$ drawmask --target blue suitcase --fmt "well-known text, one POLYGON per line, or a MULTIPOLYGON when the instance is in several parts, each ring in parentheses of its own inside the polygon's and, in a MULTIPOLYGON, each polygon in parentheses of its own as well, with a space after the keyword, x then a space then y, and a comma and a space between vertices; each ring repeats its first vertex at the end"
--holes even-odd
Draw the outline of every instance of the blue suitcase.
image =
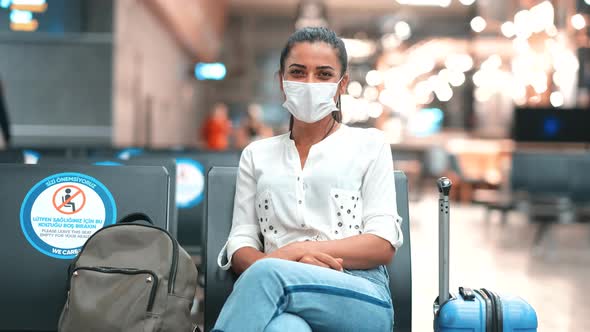
POLYGON ((535 311, 530 304, 521 298, 516 296, 501 295, 484 288, 476 290, 460 287, 457 295, 449 294, 449 195, 452 183, 448 178, 440 178, 437 183, 440 195, 439 204, 439 268, 440 272, 439 287, 439 295, 434 304, 434 332, 526 332, 537 331, 538 322, 535 311))

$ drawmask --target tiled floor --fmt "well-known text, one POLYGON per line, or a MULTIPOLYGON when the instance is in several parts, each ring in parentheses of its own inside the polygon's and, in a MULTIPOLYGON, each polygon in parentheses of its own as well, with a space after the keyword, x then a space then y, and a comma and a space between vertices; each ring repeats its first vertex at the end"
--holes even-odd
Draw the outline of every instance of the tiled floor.
MULTIPOLYGON (((485 222, 483 207, 451 203, 451 242, 450 275, 451 291, 459 286, 484 287, 503 293, 517 294, 528 300, 536 310, 539 318, 539 331, 574 332, 590 332, 590 302, 586 296, 590 279, 590 224, 575 224, 555 225, 539 247, 533 249, 533 239, 538 225, 528 223, 522 213, 512 213, 507 224, 503 226, 499 221, 499 216, 492 215, 490 222, 485 222)), ((413 287, 413 322, 415 331, 432 331, 432 302, 438 291, 438 232, 437 195, 410 204, 411 219, 413 287)))
MULTIPOLYGON (((512 213, 506 225, 500 224, 498 216, 493 215, 489 223, 484 220, 485 213, 482 206, 451 204, 451 242, 450 275, 451 291, 460 286, 475 288, 485 287, 501 293, 517 294, 528 300, 536 310, 539 318, 539 332, 590 332, 590 299, 588 288, 590 281, 590 224, 555 225, 539 248, 533 248, 533 240, 538 225, 528 223, 522 213, 512 213)), ((437 196, 433 194, 417 202, 412 202, 410 207, 413 274, 413 330, 419 332, 432 331, 432 302, 438 293, 438 229, 437 196)), ((197 296, 203 297, 200 289, 197 296)), ((203 314, 198 314, 200 322, 203 314)))

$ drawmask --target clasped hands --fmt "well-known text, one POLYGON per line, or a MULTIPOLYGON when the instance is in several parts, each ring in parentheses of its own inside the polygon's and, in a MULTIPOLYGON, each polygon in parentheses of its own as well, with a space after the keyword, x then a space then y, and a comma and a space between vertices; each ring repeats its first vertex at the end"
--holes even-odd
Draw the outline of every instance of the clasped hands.
POLYGON ((308 241, 304 242, 295 242, 282 247, 265 256, 268 258, 276 258, 299 262, 312 265, 333 269, 339 271, 343 271, 343 259, 334 257, 321 251, 314 247, 315 242, 308 241))

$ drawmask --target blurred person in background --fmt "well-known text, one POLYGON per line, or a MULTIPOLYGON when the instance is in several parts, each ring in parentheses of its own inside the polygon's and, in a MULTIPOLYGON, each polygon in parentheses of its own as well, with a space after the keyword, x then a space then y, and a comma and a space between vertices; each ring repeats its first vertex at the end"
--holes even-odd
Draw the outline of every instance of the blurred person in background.
POLYGON ((231 231, 226 244, 220 253, 218 263, 222 269, 230 269, 240 275, 220 314, 213 331, 392 331, 393 309, 386 266, 403 242, 400 217, 397 212, 391 147, 380 130, 348 127, 342 123, 339 101, 349 81, 347 55, 343 41, 333 32, 325 28, 303 28, 290 36, 280 58, 280 87, 285 97, 284 107, 291 113, 290 132, 252 143, 245 148, 240 159, 231 231))
POLYGON ((10 129, 9 120, 5 103, 3 89, 2 79, 0 77, 0 149, 4 149, 9 147, 11 135, 10 134, 10 129))
POLYGON ((252 142, 264 138, 271 137, 273 134, 272 129, 266 126, 261 119, 262 113, 262 107, 258 104, 250 104, 245 116, 242 120, 241 124, 236 133, 236 147, 242 149, 252 142))
POLYGON ((202 129, 202 136, 206 143, 206 148, 210 150, 222 151, 228 149, 229 145, 229 138, 232 129, 232 125, 228 115, 228 109, 226 105, 222 103, 216 103, 214 106, 202 129))

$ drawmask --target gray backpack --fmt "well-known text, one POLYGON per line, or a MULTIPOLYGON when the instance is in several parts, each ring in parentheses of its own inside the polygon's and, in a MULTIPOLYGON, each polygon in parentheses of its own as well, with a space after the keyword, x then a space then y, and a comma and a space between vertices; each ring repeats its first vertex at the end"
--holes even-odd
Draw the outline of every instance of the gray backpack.
POLYGON ((90 237, 70 267, 68 279, 68 296, 59 321, 59 332, 117 332, 149 332, 156 331, 191 332, 193 327, 190 313, 196 289, 197 279, 197 270, 190 256, 167 231, 154 226, 150 219, 146 215, 138 213, 126 217, 118 223, 101 229, 90 237))

